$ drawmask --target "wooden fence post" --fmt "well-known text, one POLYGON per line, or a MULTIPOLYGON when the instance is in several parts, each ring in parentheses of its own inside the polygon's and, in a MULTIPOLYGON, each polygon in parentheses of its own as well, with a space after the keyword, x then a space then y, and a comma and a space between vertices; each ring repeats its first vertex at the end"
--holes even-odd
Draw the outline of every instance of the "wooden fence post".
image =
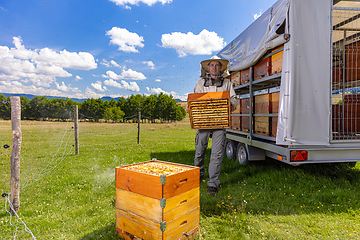
POLYGON ((13 211, 18 212, 20 205, 20 197, 19 199, 20 191, 20 154, 22 138, 21 127, 21 106, 20 97, 16 96, 10 96, 11 104, 11 113, 12 135, 13 140, 12 144, 11 161, 10 165, 11 171, 11 178, 10 182, 11 186, 11 202, 14 210, 10 209, 11 213, 13 211))
POLYGON ((139 110, 138 115, 138 135, 137 142, 139 145, 140 131, 140 126, 141 114, 141 110, 139 110))
POLYGON ((79 155, 79 140, 78 136, 79 132, 78 127, 78 105, 74 105, 74 127, 75 135, 74 133, 75 137, 75 154, 78 155, 79 155))

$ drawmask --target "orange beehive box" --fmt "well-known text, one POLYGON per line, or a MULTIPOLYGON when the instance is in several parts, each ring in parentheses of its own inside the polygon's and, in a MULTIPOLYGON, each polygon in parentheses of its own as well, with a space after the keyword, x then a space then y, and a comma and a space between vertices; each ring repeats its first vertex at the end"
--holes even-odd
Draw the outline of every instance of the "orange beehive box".
MULTIPOLYGON (((284 51, 282 50, 276 53, 271 56, 271 75, 273 75, 282 72, 282 68, 283 54, 284 51)), ((284 47, 284 45, 281 45, 276 48, 271 51, 274 52, 284 47)))
POLYGON ((240 83, 241 85, 244 84, 248 83, 250 79, 250 68, 243 70, 240 72, 240 83))
POLYGON ((250 117, 244 116, 243 115, 240 119, 240 127, 241 131, 248 132, 250 131, 250 117))
POLYGON ((270 135, 270 117, 264 116, 255 116, 254 119, 254 132, 257 134, 268 136, 270 135))
POLYGON ((269 76, 271 71, 271 57, 267 57, 259 62, 254 66, 254 80, 256 80, 265 77, 269 76))
MULTIPOLYGON (((271 97, 272 95, 268 93, 268 90, 263 90, 265 91, 261 91, 255 92, 254 101, 254 113, 257 114, 267 114, 271 113, 271 97)), ((268 116, 257 116, 255 117, 254 118, 254 131, 257 135, 258 134, 269 136, 270 134, 270 117, 268 116)))
POLYGON ((234 130, 240 130, 240 116, 232 116, 231 123, 232 123, 231 125, 231 129, 234 130))
POLYGON ((249 114, 250 112, 250 99, 248 98, 241 98, 240 101, 240 105, 239 110, 241 114, 249 114))
POLYGON ((240 84, 240 72, 237 72, 235 73, 230 76, 232 84, 233 84, 233 87, 239 86, 240 84))
POLYGON ((232 111, 231 110, 231 114, 239 114, 240 112, 240 99, 236 99, 235 109, 232 111))
POLYGON ((154 160, 120 167, 116 167, 116 200, 115 204, 116 208, 116 229, 119 236, 128 240, 133 239, 187 239, 194 238, 199 232, 200 207, 199 206, 199 168, 185 165, 154 160))
POLYGON ((188 95, 188 101, 190 120, 191 125, 192 129, 213 129, 230 128, 231 123, 230 118, 230 96, 229 91, 221 91, 219 92, 195 93, 188 95))
POLYGON ((276 137, 277 130, 278 118, 279 117, 270 117, 271 119, 271 137, 276 137))

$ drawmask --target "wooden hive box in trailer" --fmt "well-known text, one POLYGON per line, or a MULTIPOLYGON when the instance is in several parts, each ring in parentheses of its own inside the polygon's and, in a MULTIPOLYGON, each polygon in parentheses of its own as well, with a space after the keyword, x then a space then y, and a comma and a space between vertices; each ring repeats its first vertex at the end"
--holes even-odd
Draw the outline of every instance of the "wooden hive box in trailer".
POLYGON ((128 240, 133 239, 159 239, 163 240, 172 239, 188 239, 193 238, 198 235, 199 231, 200 208, 199 203, 199 168, 185 165, 154 160, 120 167, 116 167, 116 229, 119 236, 128 240))
MULTIPOLYGON (((250 112, 250 101, 249 94, 244 94, 246 95, 240 96, 240 104, 239 111, 240 109, 240 114, 249 114, 250 112)), ((250 130, 250 117, 248 116, 241 116, 240 119, 240 130, 245 132, 249 132, 250 130)))
POLYGON ((237 99, 236 102, 235 108, 231 113, 231 129, 236 130, 240 130, 240 116, 234 116, 234 114, 239 114, 240 112, 240 99, 237 99))
POLYGON ((239 86, 240 84, 240 72, 235 72, 237 73, 234 73, 230 76, 232 84, 233 84, 233 87, 239 86))
POLYGON ((241 71, 240 72, 240 84, 242 85, 248 83, 250 80, 250 68, 246 68, 248 69, 245 69, 241 71))
MULTIPOLYGON (((271 113, 278 113, 279 111, 279 104, 280 90, 279 88, 275 88, 269 90, 271 97, 270 96, 271 102, 271 113)), ((278 117, 270 117, 271 119, 271 137, 276 137, 277 129, 278 117)))
MULTIPOLYGON (((271 111, 271 96, 268 92, 268 89, 260 91, 254 93, 254 113, 257 114, 269 114, 271 111)), ((255 116, 254 119, 254 132, 257 134, 265 135, 266 136, 270 136, 270 117, 268 116, 255 116)))
POLYGON ((284 45, 280 45, 272 50, 272 53, 274 53, 271 57, 271 75, 273 75, 282 72, 282 68, 283 54, 283 48, 281 51, 280 49, 284 47, 284 45))
POLYGON ((269 76, 271 71, 271 57, 267 57, 259 62, 254 66, 254 80, 256 80, 265 77, 269 76))
POLYGON ((229 128, 231 127, 230 114, 230 96, 229 91, 221 91, 219 92, 195 93, 188 95, 188 101, 190 120, 191 125, 192 129, 214 129, 229 128))

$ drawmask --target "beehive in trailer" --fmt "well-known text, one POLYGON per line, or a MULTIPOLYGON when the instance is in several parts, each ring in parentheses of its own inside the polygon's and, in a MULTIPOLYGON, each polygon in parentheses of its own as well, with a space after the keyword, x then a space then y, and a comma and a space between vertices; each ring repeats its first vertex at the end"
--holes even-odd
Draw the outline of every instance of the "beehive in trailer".
POLYGON ((197 167, 154 160, 120 167, 116 167, 116 229, 119 236, 127 239, 191 239, 198 235, 199 229, 200 210, 199 201, 199 168, 197 167))
POLYGON ((213 129, 230 128, 231 124, 230 119, 230 96, 229 91, 221 91, 219 92, 196 93, 188 95, 188 101, 189 111, 191 126, 194 129, 213 129))

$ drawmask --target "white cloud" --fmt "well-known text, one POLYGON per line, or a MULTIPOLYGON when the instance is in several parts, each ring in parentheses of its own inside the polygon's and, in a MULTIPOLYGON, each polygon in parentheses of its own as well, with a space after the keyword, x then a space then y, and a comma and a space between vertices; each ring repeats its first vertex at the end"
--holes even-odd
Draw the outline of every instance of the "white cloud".
POLYGON ((112 59, 109 63, 107 60, 103 59, 101 63, 100 61, 100 64, 105 65, 107 67, 116 67, 121 68, 121 66, 113 60, 112 59))
POLYGON ((56 82, 55 81, 56 88, 57 90, 65 92, 71 91, 74 92, 79 92, 81 91, 77 88, 72 88, 70 84, 68 85, 67 85, 63 82, 62 81, 62 85, 60 85, 56 82))
POLYGON ((113 60, 110 61, 110 62, 112 66, 120 68, 121 66, 118 64, 113 60))
POLYGON ((91 83, 91 86, 98 91, 103 92, 107 90, 106 86, 102 86, 102 82, 100 81, 95 82, 97 83, 91 83))
POLYGON ((123 80, 121 80, 121 82, 123 85, 125 89, 130 90, 135 92, 139 92, 140 90, 140 89, 136 82, 131 82, 129 83, 123 80))
POLYGON ((50 87, 51 84, 56 81, 56 77, 71 77, 72 75, 63 68, 87 70, 93 69, 97 67, 94 58, 90 53, 82 52, 77 53, 73 52, 68 52, 65 50, 57 52, 47 48, 31 50, 25 48, 20 37, 13 37, 13 43, 15 47, 10 49, 6 46, 0 46, 0 80, 11 81, 19 81, 25 83, 31 82, 34 85, 40 87, 50 87))
POLYGON ((170 34, 163 34, 161 39, 162 47, 167 48, 175 48, 180 57, 184 57, 189 54, 194 55, 207 55, 212 54, 212 52, 221 50, 226 44, 223 38, 219 37, 216 32, 210 32, 204 28, 197 36, 191 32, 186 33, 188 34, 178 32, 174 32, 170 34))
POLYGON ((159 79, 155 79, 155 82, 161 82, 161 80, 159 79))
MULTIPOLYGON (((100 98, 104 96, 104 94, 99 94, 95 92, 88 87, 87 87, 85 91, 85 95, 82 96, 86 96, 85 98, 100 98)), ((80 98, 84 98, 85 97, 78 97, 80 98)))
POLYGON ((129 52, 140 52, 135 48, 137 47, 141 47, 141 49, 144 45, 142 42, 144 41, 143 37, 138 35, 138 34, 130 32, 126 29, 125 28, 113 27, 112 29, 106 32, 106 35, 110 37, 111 38, 110 43, 119 46, 118 50, 120 51, 129 52))
POLYGON ((103 74, 102 77, 104 78, 108 78, 118 80, 124 79, 139 80, 144 80, 147 78, 142 73, 134 71, 135 70, 129 69, 127 70, 123 69, 121 75, 117 75, 115 72, 111 71, 110 70, 106 72, 106 75, 103 74))
POLYGON ((77 75, 75 78, 75 81, 78 81, 83 79, 81 77, 77 75))
POLYGON ((58 53, 48 48, 44 48, 39 51, 38 55, 34 57, 34 60, 38 61, 51 62, 58 66, 65 68, 74 69, 87 70, 94 69, 98 66, 97 65, 94 58, 90 53, 84 52, 78 52, 80 53, 73 52, 69 52, 65 50, 61 51, 58 53))
POLYGON ((153 88, 146 87, 146 90, 151 93, 154 94, 158 94, 162 93, 168 95, 168 96, 172 95, 173 97, 173 99, 179 99, 183 101, 186 101, 187 99, 187 94, 181 95, 180 95, 177 93, 173 91, 169 92, 167 92, 161 89, 162 88, 158 88, 152 87, 153 88))
POLYGON ((152 68, 150 69, 155 69, 155 64, 151 61, 143 61, 144 64, 148 65, 148 67, 152 68))
POLYGON ((115 3, 117 5, 121 6, 125 6, 126 9, 132 9, 126 4, 134 5, 138 5, 139 3, 143 3, 149 5, 147 6, 151 6, 158 2, 162 3, 163 5, 167 3, 172 3, 172 0, 109 0, 115 3))
POLYGON ((120 81, 120 83, 117 82, 112 79, 109 79, 104 81, 104 85, 109 86, 115 87, 120 89, 124 89, 136 92, 139 92, 140 90, 140 89, 136 82, 131 82, 129 83, 123 80, 120 81))
POLYGON ((66 86, 64 82, 63 81, 61 86, 56 82, 55 81, 56 88, 57 90, 64 91, 68 91, 68 87, 66 86))

